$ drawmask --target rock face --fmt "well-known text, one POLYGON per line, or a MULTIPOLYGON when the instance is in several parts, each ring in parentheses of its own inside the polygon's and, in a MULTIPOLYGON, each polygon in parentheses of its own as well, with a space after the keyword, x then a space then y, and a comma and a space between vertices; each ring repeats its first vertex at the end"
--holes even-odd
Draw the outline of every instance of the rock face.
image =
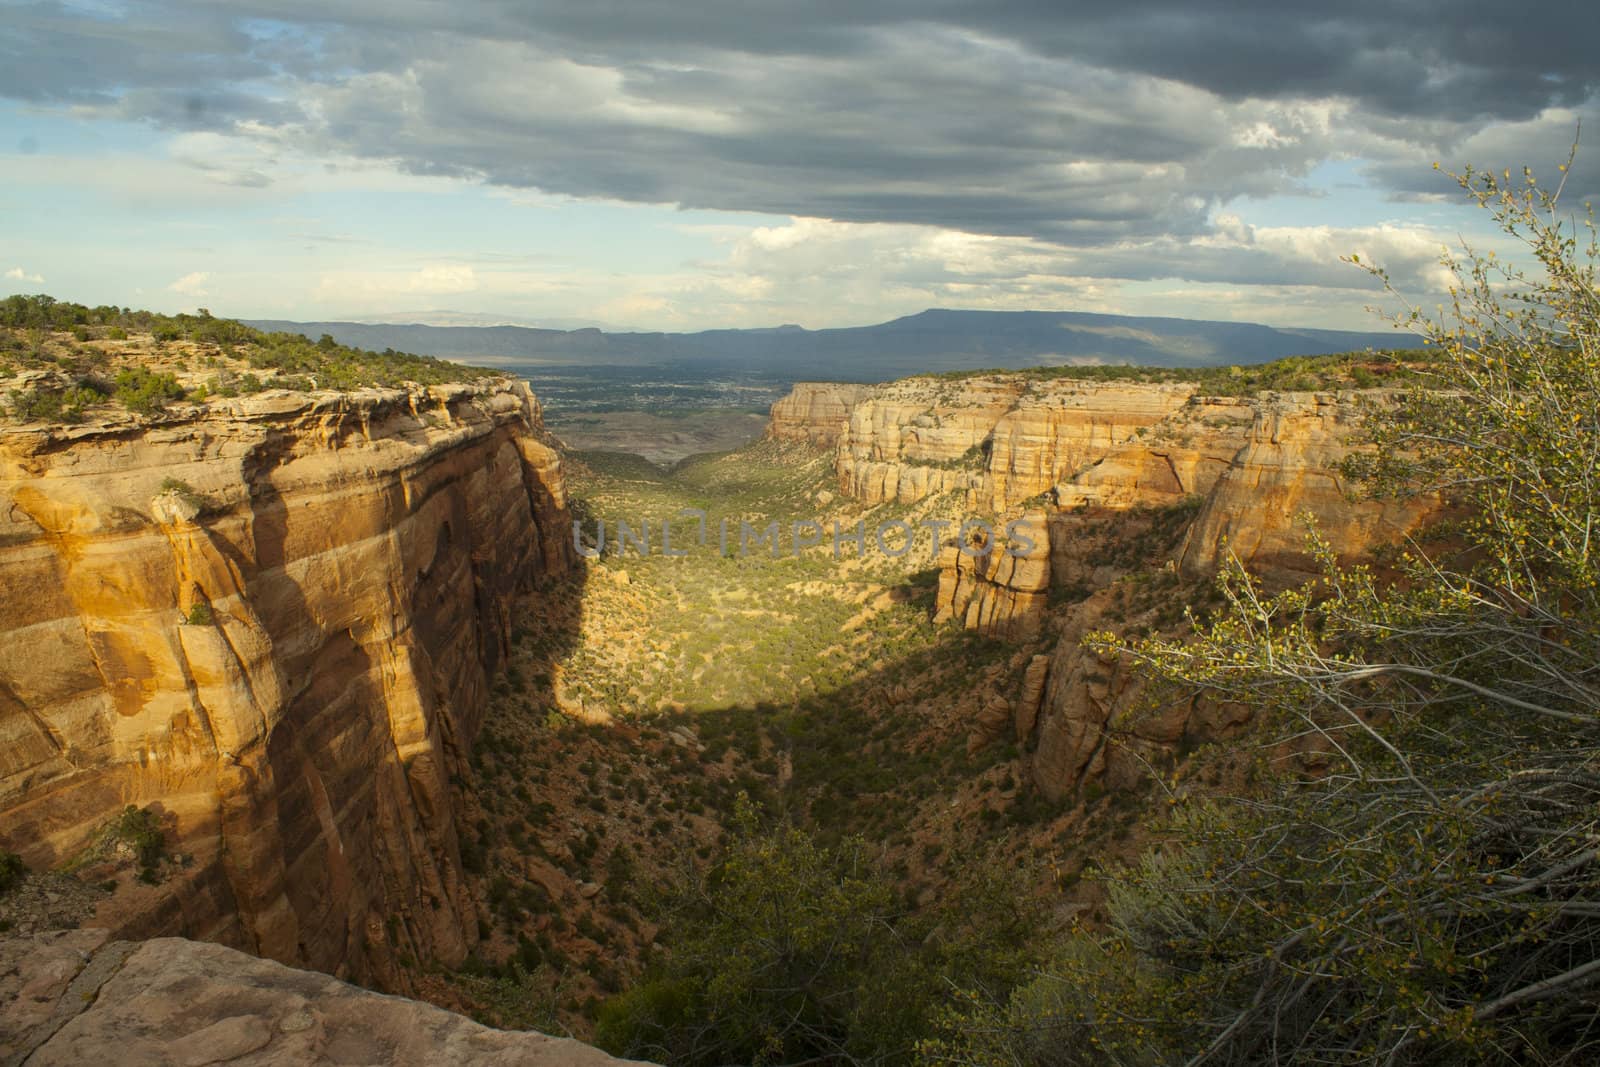
POLYGON ((1255 422, 1260 401, 1195 395, 1165 418, 1112 447, 1099 460, 1054 488, 1054 502, 1059 510, 1094 508, 1125 510, 1138 507, 1165 507, 1210 494, 1246 443, 1249 430, 1255 422))
POLYGON ((524 384, 496 382, 337 394, 269 393, 195 409, 153 424, 0 431, 0 842, 38 869, 76 856, 123 805, 154 805, 171 850, 191 857, 186 869, 159 888, 140 888, 95 921, 128 936, 191 935, 391 988, 404 987, 397 956, 459 963, 476 937, 476 912, 461 874, 449 783, 477 732, 489 682, 507 650, 511 598, 536 576, 566 568, 570 551, 559 456, 544 442, 539 407, 524 384))
POLYGON ((1087 382, 1067 379, 1032 380, 1018 375, 989 375, 948 381, 920 377, 880 386, 856 402, 838 446, 836 464, 842 490, 868 503, 910 503, 941 492, 964 491, 974 506, 998 512, 1041 494, 1107 455, 1112 449, 1182 407, 1193 391, 1192 385, 1087 382))
MULTIPOLYGON (((1383 394, 1285 393, 1248 404, 1204 400, 1192 405, 1183 423, 1123 447, 1056 492, 1057 500, 1073 508, 1161 507, 1185 499, 1200 502, 1175 555, 1172 578, 1205 579, 1232 553, 1270 586, 1297 584, 1316 570, 1306 546, 1307 516, 1339 557, 1360 558, 1377 545, 1393 543, 1438 512, 1438 501, 1426 498, 1403 501, 1356 500, 1348 497, 1337 467, 1351 453, 1367 401, 1382 404, 1383 394)), ((1145 681, 1121 659, 1103 659, 1079 645, 1083 632, 1106 624, 1110 598, 1097 597, 1074 610, 1050 659, 1043 693, 1026 721, 1019 715, 1016 733, 1030 759, 1033 780, 1046 797, 1059 801, 1089 783, 1110 790, 1127 790, 1148 773, 1148 767, 1181 747, 1229 738, 1249 721, 1246 709, 1188 695, 1145 714, 1136 714, 1145 681)), ((1068 569, 1082 588, 1105 590, 1117 576, 1116 568, 1093 566, 1096 547, 1059 529, 1075 518, 1063 513, 1052 528, 1056 574, 1068 569)))
MULTIPOLYGON (((1048 528, 1050 580, 1042 581, 1032 558, 1022 567, 998 555, 973 557, 948 546, 942 555, 937 614, 993 635, 1026 637, 1035 633, 1051 584, 1102 587, 1117 576, 1080 536, 1073 517, 1089 512, 1200 506, 1176 562, 1190 578, 1212 573, 1230 550, 1272 582, 1297 580, 1309 570, 1305 518, 1309 515, 1337 553, 1349 557, 1401 537, 1433 509, 1430 502, 1391 503, 1350 499, 1336 467, 1350 453, 1367 402, 1382 403, 1382 392, 1269 393, 1249 398, 1204 396, 1190 384, 1102 382, 995 374, 952 380, 915 378, 866 389, 856 397, 836 446, 835 460, 841 491, 865 502, 910 504, 936 494, 958 492, 968 508, 1005 520, 1017 516, 1023 503, 1044 503, 1043 515, 1028 514, 1048 528)), ((815 384, 779 404, 791 413, 815 405, 815 384)))
POLYGON ((827 443, 841 406, 849 409, 837 438, 836 467, 842 492, 868 503, 912 503, 944 491, 965 493, 967 505, 991 514, 1015 514, 1017 505, 1048 493, 1051 512, 1088 508, 1164 507, 1198 497, 1206 503, 1180 559, 1186 574, 1214 571, 1225 543, 1245 561, 1262 567, 1304 568, 1304 515, 1310 513, 1337 549, 1355 551, 1403 534, 1430 505, 1387 506, 1347 498, 1336 467, 1350 452, 1366 400, 1382 403, 1382 392, 1268 393, 1254 398, 1206 397, 1186 383, 1099 382, 996 374, 954 379, 914 378, 875 387, 803 383, 773 408, 772 436, 827 443))
MULTIPOLYGON (((1306 553, 1306 515, 1336 552, 1344 556, 1360 555, 1372 546, 1396 542, 1437 507, 1432 500, 1380 501, 1351 499, 1337 467, 1355 449, 1352 441, 1365 415, 1353 394, 1291 393, 1256 405, 1244 444, 1206 494, 1205 501, 1180 553, 1180 568, 1194 577, 1214 572, 1227 551, 1258 573, 1281 576, 1312 570, 1313 562, 1306 553)), ((1381 403, 1381 392, 1367 397, 1381 403)))
POLYGON ((805 443, 825 448, 835 447, 853 405, 872 390, 872 386, 842 383, 802 382, 795 384, 789 394, 772 405, 768 434, 774 440, 805 443))
POLYGON ((974 544, 947 543, 937 559, 940 572, 935 621, 959 618, 965 628, 995 636, 1030 638, 1036 635, 1050 585, 1050 532, 1044 511, 1029 512, 992 538, 981 538, 974 544))
POLYGON ((257 1067, 346 1064, 398 1067, 474 1064, 532 1067, 602 1067, 624 1063, 580 1043, 535 1033, 493 1030, 433 1006, 365 991, 321 974, 299 971, 220 946, 170 938, 139 943, 108 941, 105 931, 73 931, 0 942, 0 1064, 45 1067, 92 1064, 164 1065, 236 1064, 257 1067))
POLYGON ((1248 403, 1193 397, 1163 420, 1139 429, 1048 492, 1045 508, 1024 512, 1021 517, 1043 534, 1035 540, 1048 548, 1042 569, 979 565, 948 547, 939 559, 940 577, 935 617, 959 619, 965 627, 998 637, 1029 638, 1037 632, 1052 587, 1087 591, 1106 586, 1128 569, 1117 564, 1115 536, 1136 537, 1148 522, 1129 522, 1109 536, 1093 520, 1108 513, 1190 508, 1211 493, 1245 443, 1254 415, 1248 403))
MULTIPOLYGON (((940 553, 936 616, 994 636, 1026 640, 1038 637, 1054 588, 1067 606, 1055 651, 1030 660, 1008 724, 1000 700, 976 715, 972 743, 984 744, 1011 728, 1027 756, 1034 783, 1054 801, 1091 782, 1108 789, 1127 788, 1178 746, 1224 738, 1244 723, 1242 709, 1191 699, 1134 717, 1144 681, 1121 660, 1102 660, 1079 645, 1088 629, 1113 626, 1127 609, 1114 586, 1133 570, 1147 570, 1168 589, 1213 574, 1230 551, 1272 586, 1301 582, 1314 567, 1306 546, 1308 515, 1337 555, 1355 559, 1412 531, 1437 510, 1437 501, 1382 502, 1349 498, 1337 467, 1354 449, 1362 419, 1387 399, 1381 391, 1283 392, 1245 398, 1201 396, 1191 385, 1077 381, 998 374, 953 380, 911 379, 874 388, 855 401, 835 453, 841 490, 869 503, 911 503, 941 492, 961 493, 965 507, 988 516, 996 529, 1019 515, 1039 548, 1026 554, 961 552, 953 540, 940 553), (1149 558, 1150 546, 1179 546, 1164 560, 1149 558)), ((1172 604, 1161 625, 1182 619, 1172 604)))

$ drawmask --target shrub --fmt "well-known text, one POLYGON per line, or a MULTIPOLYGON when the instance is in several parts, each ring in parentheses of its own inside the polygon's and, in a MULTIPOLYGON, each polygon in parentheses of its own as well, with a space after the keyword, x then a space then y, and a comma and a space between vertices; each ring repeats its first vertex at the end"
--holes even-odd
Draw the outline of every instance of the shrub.
POLYGON ((1004 990, 1026 970, 1029 942, 1040 933, 1039 916, 1013 887, 980 880, 952 889, 945 909, 926 919, 909 914, 887 873, 859 838, 846 838, 832 848, 792 825, 762 830, 748 797, 737 798, 727 850, 708 869, 677 889, 663 936, 671 953, 642 984, 601 1007, 597 1041, 610 1051, 685 1064, 832 1062, 878 1062, 905 1058, 945 999, 952 979, 974 989, 1004 990))
POLYGON ((0 894, 7 892, 19 885, 26 876, 27 870, 20 856, 8 850, 0 849, 0 894))
POLYGON ((163 410, 167 401, 180 398, 185 394, 172 373, 155 373, 144 367, 134 367, 119 371, 115 378, 115 398, 131 411, 142 414, 152 414, 163 410))
POLYGON ((160 828, 157 815, 149 808, 142 809, 129 804, 110 826, 110 835, 112 839, 129 847, 140 868, 140 878, 147 882, 154 882, 156 868, 163 857, 166 837, 160 828))
POLYGON ((81 421, 86 408, 103 400, 103 395, 85 383, 69 388, 38 387, 26 390, 13 390, 8 398, 12 416, 23 422, 48 422, 75 423, 81 421))

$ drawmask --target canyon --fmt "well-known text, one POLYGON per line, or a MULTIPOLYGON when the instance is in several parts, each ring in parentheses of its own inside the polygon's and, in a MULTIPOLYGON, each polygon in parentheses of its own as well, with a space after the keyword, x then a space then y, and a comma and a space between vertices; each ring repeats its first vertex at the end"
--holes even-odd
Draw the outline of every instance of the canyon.
POLYGON ((1303 582, 1319 568, 1308 539, 1313 530, 1337 558, 1350 563, 1397 542, 1440 514, 1438 498, 1381 499, 1357 495, 1341 468, 1358 451, 1363 420, 1382 417, 1394 397, 1383 389, 1271 390, 1249 395, 1208 395, 1193 383, 1102 382, 997 374, 961 378, 916 378, 858 391, 842 419, 835 387, 803 382, 775 410, 771 435, 789 441, 834 441, 840 491, 870 503, 913 503, 943 493, 953 494, 997 529, 1006 523, 1023 535, 1016 547, 997 535, 977 544, 946 543, 939 554, 936 617, 996 637, 1025 641, 1038 638, 1057 598, 1054 639, 1047 652, 1033 656, 1015 694, 992 701, 973 725, 973 746, 1010 734, 1021 747, 1028 776, 1046 798, 1059 802, 1086 788, 1128 790, 1175 751, 1233 737, 1248 719, 1240 710, 1191 699, 1165 705, 1157 715, 1139 715, 1145 684, 1127 661, 1103 658, 1082 644, 1091 629, 1124 633, 1152 623, 1163 632, 1181 628, 1183 617, 1154 604, 1163 596, 1199 603, 1209 582, 1230 556, 1270 589, 1303 582), (1152 583, 1128 585, 1125 579, 1150 579, 1147 562, 1122 547, 1152 537, 1177 541, 1152 583))
POLYGON ((1279 583, 1303 578, 1315 568, 1306 543, 1312 527, 1346 559, 1400 539, 1431 512, 1429 500, 1399 502, 1356 497, 1340 466, 1355 452, 1362 422, 1392 399, 1385 390, 1272 391, 1250 396, 1210 396, 1192 383, 1105 382, 998 374, 959 378, 914 378, 875 388, 803 383, 775 407, 770 433, 777 440, 833 443, 840 492, 868 503, 914 503, 942 493, 956 494, 976 513, 1025 519, 1044 548, 1024 554, 959 552, 950 544, 942 556, 939 613, 986 632, 1007 633, 1035 627, 1049 586, 1105 585, 1116 575, 1079 549, 1083 528, 1105 514, 1188 505, 1199 508, 1173 564, 1183 574, 1196 579, 1214 574, 1226 553, 1236 557, 1249 569, 1279 583))
MULTIPOLYGON (((635 883, 666 877, 685 848, 712 857, 737 795, 754 794, 817 826, 871 835, 920 905, 939 900, 1004 819, 1007 864, 1047 864, 1068 908, 1094 909, 1099 898, 1075 878, 1090 857, 1135 859, 1142 842, 1127 820, 1146 806, 1155 768, 1183 771, 1185 753, 1249 730, 1247 712, 1195 698, 1145 708, 1146 683, 1132 665, 1084 646, 1090 631, 1181 633, 1229 553, 1271 587, 1310 575, 1308 519, 1342 559, 1360 559, 1427 522, 1437 504, 1353 498, 1340 467, 1390 393, 1349 387, 1217 390, 1196 379, 989 372, 869 385, 805 382, 774 404, 764 443, 663 468, 596 454, 564 455, 527 386, 506 378, 319 391, 303 388, 170 404, 156 417, 101 410, 84 422, 0 426, 0 843, 35 871, 67 870, 90 895, 78 920, 100 938, 73 958, 158 956, 206 982, 246 965, 154 938, 184 937, 525 1026, 528 1016, 489 1009, 478 973, 560 1005, 534 1021, 584 1032, 601 1000, 641 974, 659 929, 635 883), (571 521, 721 508, 729 515, 842 524, 896 518, 982 519, 994 533, 923 546, 901 558, 831 558, 824 545, 770 565, 697 546, 689 563, 655 554, 576 559, 571 521), (116 835, 132 812, 161 831, 164 857, 135 874, 116 835)), ((317 986, 332 1005, 356 995, 317 986)))

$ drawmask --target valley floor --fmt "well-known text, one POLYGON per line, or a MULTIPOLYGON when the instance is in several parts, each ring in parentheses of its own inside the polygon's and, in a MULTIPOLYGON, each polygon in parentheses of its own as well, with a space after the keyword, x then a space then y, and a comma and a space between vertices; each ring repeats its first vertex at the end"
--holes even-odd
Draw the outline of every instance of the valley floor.
POLYGON ((1015 893, 1044 898, 1063 916, 1094 904, 1093 888, 1077 879, 1089 837, 1126 852, 1142 835, 1137 804, 1050 805, 1028 786, 1016 745, 969 743, 982 710, 1015 694, 1029 660, 1056 639, 1049 627, 1032 643, 1005 643, 932 622, 937 570, 926 530, 906 556, 856 555, 847 542, 837 560, 827 539, 796 557, 737 552, 737 524, 817 519, 829 530, 891 519, 960 518, 959 504, 948 498, 872 508, 835 497, 831 453, 766 441, 727 455, 697 457, 666 470, 632 456, 588 452, 569 459, 569 489, 591 538, 604 520, 607 551, 557 588, 537 590, 523 602, 510 668, 492 700, 464 791, 463 855, 482 884, 484 943, 462 973, 423 975, 425 995, 496 1024, 588 1034, 597 1004, 638 977, 660 928, 670 887, 715 856, 739 794, 830 842, 861 834, 912 907, 927 906, 976 871, 1006 870, 1015 893), (614 553, 618 519, 654 529, 651 555, 614 553), (706 512, 709 536, 700 546, 696 518, 678 518, 673 527, 674 559, 660 553, 659 523, 687 509, 706 512), (720 550, 716 528, 723 517, 730 522, 730 550, 720 550))
POLYGON ((695 455, 739 449, 763 437, 768 419, 766 413, 740 409, 690 408, 681 413, 633 410, 615 411, 569 410, 553 405, 546 411, 546 424, 569 448, 580 451, 599 449, 636 455, 656 464, 673 464, 695 455))

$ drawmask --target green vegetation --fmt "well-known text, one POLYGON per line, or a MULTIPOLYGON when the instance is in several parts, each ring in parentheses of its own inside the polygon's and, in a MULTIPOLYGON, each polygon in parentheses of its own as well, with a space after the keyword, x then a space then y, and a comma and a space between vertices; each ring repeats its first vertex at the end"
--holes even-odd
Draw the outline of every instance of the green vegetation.
MULTIPOLYGON (((1015 747, 966 752, 974 690, 1009 691, 1028 660, 1017 647, 931 622, 936 581, 925 532, 914 556, 834 559, 827 541, 797 557, 737 553, 737 524, 836 516, 847 525, 902 517, 903 508, 818 498, 838 488, 827 452, 765 441, 731 454, 693 457, 667 470, 626 455, 587 452, 569 457, 567 476, 574 512, 593 536, 602 517, 608 526, 606 558, 532 592, 512 629, 510 659, 472 752, 472 797, 461 851, 488 904, 481 955, 458 985, 482 1019, 500 1019, 499 993, 513 987, 543 990, 565 1024, 586 1033, 602 1003, 643 980, 642 1003, 701 987, 650 950, 651 941, 679 947, 705 924, 685 895, 662 903, 656 890, 667 872, 684 870, 686 886, 725 857, 739 793, 792 828, 810 857, 857 855, 893 893, 889 911, 896 936, 917 945, 945 923, 936 916, 996 835, 1044 833, 1055 807, 1030 802, 1017 784, 1015 747), (651 554, 613 554, 618 519, 652 521, 651 554), (976 780, 982 821, 951 808, 950 784, 976 780), (659 522, 673 519, 673 544, 688 557, 663 555, 659 522), (689 507, 707 511, 707 544, 699 544, 697 518, 679 515, 689 507), (731 552, 719 550, 717 521, 730 519, 731 552), (929 852, 922 834, 937 835, 944 849, 929 852), (956 824, 920 830, 927 817, 956 824)), ((923 985, 901 1036, 925 1029, 950 987, 923 985)), ((992 873, 1034 871, 1045 859, 1038 847, 1008 842, 992 873)), ((1005 908, 973 908, 990 916, 1030 914, 1025 892, 1007 892, 1005 908)), ((937 497, 917 506, 948 519, 961 502, 937 497)), ((867 1031, 830 1025, 834 1038, 861 1044, 867 1031)), ((919 949, 916 975, 944 973, 919 949)), ((697 993, 682 1004, 693 1015, 710 1003, 697 993)), ((666 1008, 626 1009, 630 1020, 666 1008)))
POLYGON ((27 874, 27 869, 20 856, 5 849, 0 849, 0 895, 8 892, 20 884, 27 874))
POLYGON ((724 456, 696 456, 667 471, 630 455, 579 453, 571 477, 578 513, 591 537, 606 522, 605 561, 592 565, 582 595, 593 605, 596 633, 563 662, 565 684, 575 697, 627 714, 654 714, 671 707, 697 711, 785 704, 837 688, 860 674, 875 655, 929 646, 942 638, 929 619, 931 588, 915 603, 903 597, 875 614, 872 648, 843 637, 845 625, 863 612, 863 600, 900 584, 909 565, 874 557, 842 583, 827 537, 796 559, 788 553, 794 521, 816 518, 815 492, 833 482, 825 454, 767 442, 724 456), (740 522, 747 518, 757 536, 775 521, 782 535, 782 559, 751 540, 747 554, 740 554, 740 522), (652 553, 643 556, 635 546, 617 554, 620 521, 636 533, 649 522, 652 553), (673 550, 689 553, 681 558, 663 555, 660 523, 671 519, 673 550), (685 509, 706 512, 705 544, 700 543, 700 522, 685 509), (727 521, 727 551, 723 551, 720 522, 727 521))
POLYGON ((1021 377, 1033 380, 1081 380, 1086 382, 1195 383, 1202 395, 1248 397, 1271 391, 1307 391, 1356 388, 1394 387, 1419 382, 1431 358, 1427 350, 1394 350, 1291 357, 1260 364, 1211 367, 1173 368, 1121 365, 1065 366, 1015 370, 953 371, 926 376, 936 380, 950 382, 996 374, 1021 377))
POLYGON ((326 335, 315 342, 296 334, 262 332, 232 320, 215 318, 207 311, 172 316, 107 306, 93 308, 40 295, 13 295, 0 301, 0 375, 42 369, 64 373, 71 381, 11 391, 11 413, 18 419, 71 422, 82 418, 83 409, 110 396, 129 410, 145 415, 159 413, 167 403, 187 396, 196 402, 210 395, 231 396, 267 388, 351 390, 363 387, 474 381, 498 376, 496 371, 393 351, 378 353, 342 346, 326 335), (144 365, 153 360, 171 361, 197 355, 218 371, 190 395, 171 368, 144 365), (117 361, 137 361, 117 370, 111 383, 101 373, 117 361), (137 348, 147 334, 152 350, 137 348))
POLYGON ((101 387, 103 383, 86 378, 81 385, 63 387, 44 386, 11 391, 8 400, 12 416, 21 422, 58 422, 71 424, 81 422, 86 409, 106 400, 106 393, 101 387))
POLYGON ((161 411, 167 401, 182 398, 184 391, 173 374, 153 372, 143 367, 134 367, 119 371, 116 376, 114 397, 128 409, 141 414, 151 414, 161 411))
POLYGON ((157 814, 148 807, 142 809, 129 804, 110 826, 107 833, 111 840, 130 850, 139 868, 140 880, 153 884, 157 881, 157 868, 164 857, 165 839, 157 814))
POLYGON ((168 477, 163 479, 160 485, 160 492, 164 494, 170 493, 176 495, 186 504, 202 515, 217 508, 216 502, 196 490, 188 483, 179 479, 168 477))
POLYGON ((762 829, 753 806, 742 798, 734 814, 732 839, 718 862, 682 885, 670 905, 669 950, 648 979, 601 1008, 595 1040, 613 1052, 685 1065, 879 1062, 901 1056, 926 1029, 953 986, 1008 989, 1029 964, 1029 943, 1038 934, 1037 917, 1013 890, 990 880, 964 887, 935 915, 917 915, 904 905, 892 878, 860 837, 827 848, 793 825, 762 829))
POLYGON ((1470 250, 1456 268, 1455 302, 1447 322, 1407 316, 1428 338, 1434 358, 1423 384, 1372 431, 1379 458, 1362 469, 1376 493, 1406 494, 1440 486, 1468 518, 1444 531, 1436 547, 1412 546, 1397 563, 1399 582, 1338 563, 1322 548, 1323 576, 1309 587, 1270 595, 1237 566, 1223 576, 1224 609, 1188 641, 1089 639, 1103 649, 1134 655, 1162 679, 1247 705, 1319 755, 1323 774, 1272 778, 1253 799, 1185 805, 1171 824, 1172 845, 1111 879, 1108 929, 1067 939, 1045 974, 1002 1001, 982 1001, 945 1019, 945 1035, 925 1049, 938 1062, 1026 1064, 1288 1063, 1299 1064, 1585 1064, 1600 1055, 1594 1024, 1600 977, 1600 579, 1600 468, 1600 317, 1593 224, 1576 235, 1535 181, 1468 172, 1460 183, 1539 264, 1536 274, 1470 250))

